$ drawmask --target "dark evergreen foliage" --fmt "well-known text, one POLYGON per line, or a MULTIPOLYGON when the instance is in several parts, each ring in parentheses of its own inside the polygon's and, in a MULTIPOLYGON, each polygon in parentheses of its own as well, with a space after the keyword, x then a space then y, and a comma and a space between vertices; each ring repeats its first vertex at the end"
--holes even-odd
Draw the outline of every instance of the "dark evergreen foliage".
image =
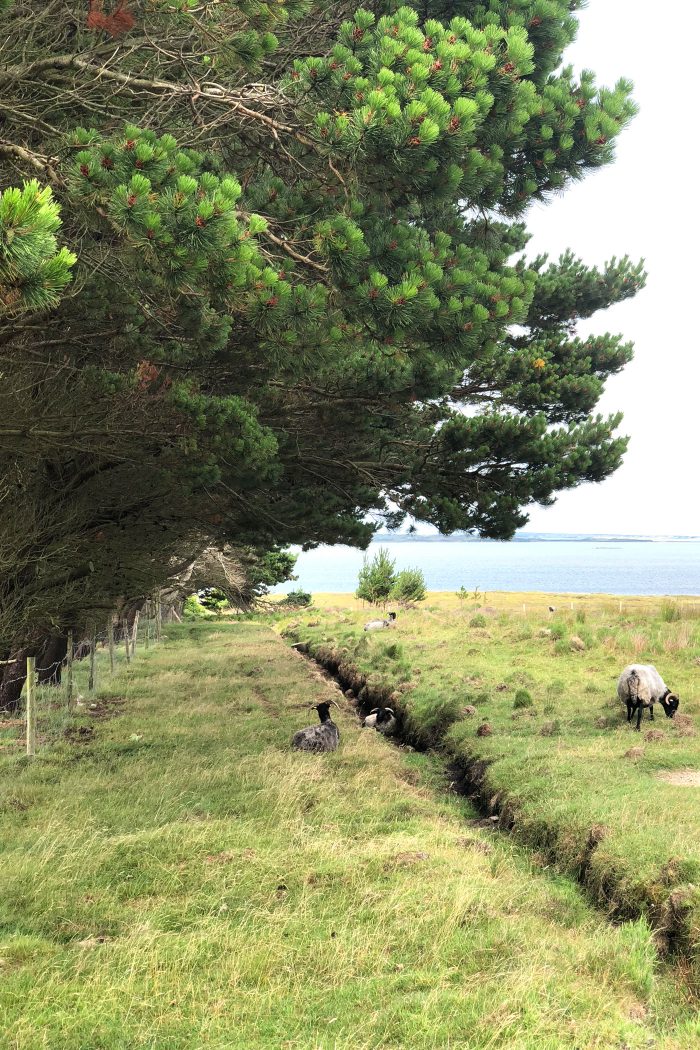
POLYGON ((619 336, 577 337, 577 321, 636 293, 645 280, 641 267, 625 259, 590 269, 569 253, 557 262, 527 258, 526 209, 612 159, 615 140, 635 111, 625 80, 608 91, 562 65, 562 53, 575 34, 578 3, 553 0, 380 4, 372 11, 293 0, 278 2, 17 0, 1 5, 0 334, 7 381, 0 395, 3 474, 12 499, 0 518, 2 645, 9 652, 30 635, 100 616, 121 600, 150 592, 192 548, 209 543, 266 549, 290 543, 368 542, 368 511, 384 512, 393 526, 409 513, 446 531, 465 528, 503 539, 524 522, 532 502, 550 503, 558 491, 608 476, 619 464, 626 442, 613 434, 620 419, 594 415, 605 380, 628 362, 632 350, 619 336))

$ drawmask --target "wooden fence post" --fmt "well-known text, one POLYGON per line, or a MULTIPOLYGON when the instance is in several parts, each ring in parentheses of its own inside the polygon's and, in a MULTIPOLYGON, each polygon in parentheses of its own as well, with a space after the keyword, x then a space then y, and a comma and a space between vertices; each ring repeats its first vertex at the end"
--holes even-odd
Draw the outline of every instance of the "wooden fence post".
POLYGON ((88 690, 91 694, 95 689, 95 672, 96 638, 96 630, 93 626, 90 645, 90 660, 89 669, 88 690))
POLYGON ((160 644, 162 632, 162 609, 160 593, 158 591, 156 598, 156 641, 160 644))
POLYGON ((147 600, 145 606, 146 618, 145 635, 144 642, 146 651, 148 650, 150 645, 150 614, 151 616, 150 600, 147 600))
POLYGON ((111 616, 108 623, 108 641, 109 653, 110 675, 114 675, 114 622, 111 616))
POLYGON ((135 657, 136 649, 136 645, 140 612, 138 609, 135 613, 134 618, 132 636, 132 657, 135 657))
POLYGON ((26 684, 27 688, 26 711, 26 751, 28 756, 32 757, 35 755, 36 743, 36 691, 35 658, 31 656, 27 658, 27 671, 26 684))
POLYGON ((127 665, 129 665, 131 660, 130 649, 130 635, 129 631, 128 618, 123 620, 123 633, 125 645, 126 661, 127 665))
POLYGON ((73 698, 73 631, 71 628, 67 633, 66 673, 66 683, 67 705, 68 709, 72 708, 73 698))

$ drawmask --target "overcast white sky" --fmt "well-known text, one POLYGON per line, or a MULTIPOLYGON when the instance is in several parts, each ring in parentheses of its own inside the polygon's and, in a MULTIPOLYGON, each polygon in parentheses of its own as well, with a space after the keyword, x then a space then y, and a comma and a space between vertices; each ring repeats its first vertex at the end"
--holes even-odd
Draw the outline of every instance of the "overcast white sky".
POLYGON ((534 233, 529 252, 547 251, 554 257, 569 246, 588 263, 602 263, 615 254, 646 258, 649 284, 635 299, 595 316, 580 332, 621 331, 636 344, 636 360, 609 383, 600 407, 603 412, 621 410, 626 414, 621 430, 632 438, 623 468, 605 482, 562 494, 553 508, 534 508, 528 530, 552 532, 607 531, 660 534, 700 534, 700 482, 697 459, 700 418, 700 359, 698 352, 700 276, 697 258, 700 212, 698 206, 698 171, 697 68, 692 42, 700 38, 700 3, 696 0, 678 0, 673 7, 674 34, 669 39, 659 9, 648 0, 591 0, 581 15, 579 37, 567 56, 576 69, 593 68, 600 84, 611 85, 622 75, 633 80, 640 114, 619 141, 616 163, 569 189, 563 197, 529 212, 529 226, 534 233))

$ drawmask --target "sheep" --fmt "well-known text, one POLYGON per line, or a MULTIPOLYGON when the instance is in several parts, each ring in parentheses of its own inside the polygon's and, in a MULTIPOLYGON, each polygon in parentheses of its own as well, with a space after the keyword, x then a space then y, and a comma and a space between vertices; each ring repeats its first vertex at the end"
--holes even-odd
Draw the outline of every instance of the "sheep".
POLYGON ((366 717, 363 722, 364 727, 373 728, 384 735, 391 735, 396 731, 397 721, 393 709, 389 707, 374 708, 366 717))
POLYGON ((364 625, 364 631, 379 630, 389 628, 393 626, 396 619, 396 612, 389 612, 386 619, 378 620, 371 620, 364 625))
MULTIPOLYGON (((337 749, 340 736, 339 730, 330 717, 330 702, 322 701, 313 706, 318 712, 320 724, 309 726, 295 732, 292 739, 292 748, 297 750, 315 752, 329 752, 337 749)), ((331 700, 337 707, 340 707, 335 701, 331 700)))
POLYGON ((627 722, 631 721, 636 709, 637 715, 636 730, 639 732, 643 708, 648 707, 650 711, 650 719, 654 720, 654 703, 658 701, 662 706, 668 718, 673 718, 679 706, 679 698, 669 690, 655 667, 651 665, 633 665, 626 667, 620 675, 617 688, 618 696, 627 707, 627 722))

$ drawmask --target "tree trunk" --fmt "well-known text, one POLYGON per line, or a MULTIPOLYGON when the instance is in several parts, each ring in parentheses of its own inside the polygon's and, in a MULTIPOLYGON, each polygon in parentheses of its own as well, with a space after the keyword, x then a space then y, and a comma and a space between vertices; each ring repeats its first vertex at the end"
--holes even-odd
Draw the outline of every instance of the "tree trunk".
POLYGON ((12 715, 16 713, 19 707, 21 694, 26 676, 26 659, 29 651, 25 649, 13 655, 13 663, 0 666, 0 710, 12 715))
POLYGON ((57 686, 61 684, 61 677, 62 665, 67 654, 67 640, 65 636, 51 635, 40 650, 36 660, 37 679, 39 684, 49 684, 57 686))

